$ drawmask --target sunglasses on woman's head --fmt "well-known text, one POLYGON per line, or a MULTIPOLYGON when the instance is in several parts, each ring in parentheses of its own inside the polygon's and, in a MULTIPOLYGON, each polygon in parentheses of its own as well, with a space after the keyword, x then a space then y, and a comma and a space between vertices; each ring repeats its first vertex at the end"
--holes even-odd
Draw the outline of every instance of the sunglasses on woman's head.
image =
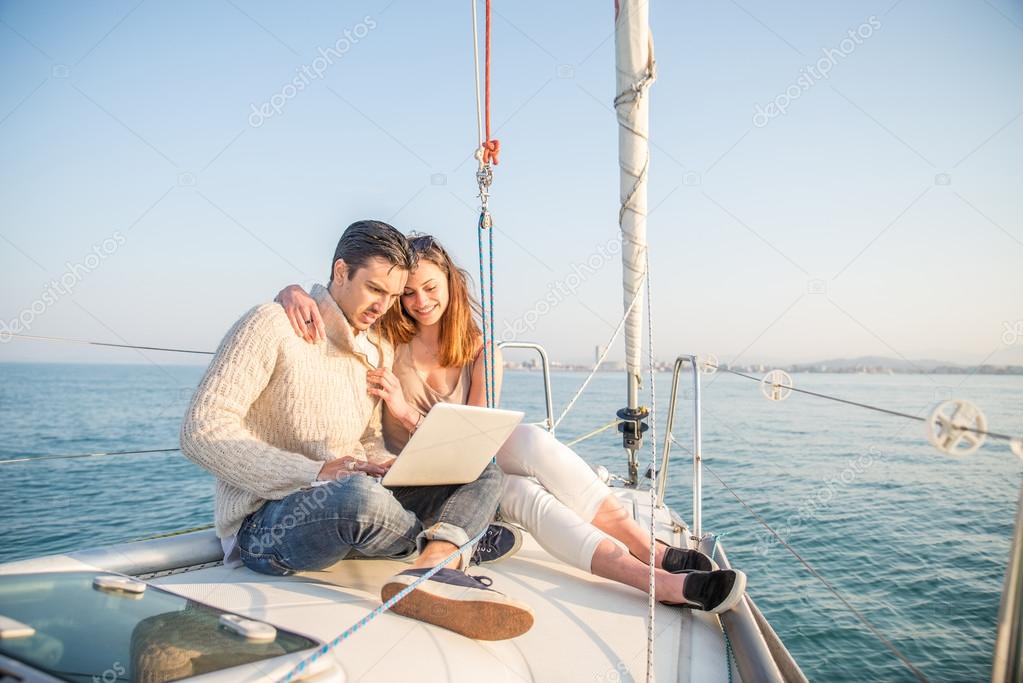
POLYGON ((432 236, 426 235, 420 235, 412 238, 408 241, 412 250, 418 253, 424 253, 432 249, 436 249, 443 253, 444 250, 435 241, 432 236))

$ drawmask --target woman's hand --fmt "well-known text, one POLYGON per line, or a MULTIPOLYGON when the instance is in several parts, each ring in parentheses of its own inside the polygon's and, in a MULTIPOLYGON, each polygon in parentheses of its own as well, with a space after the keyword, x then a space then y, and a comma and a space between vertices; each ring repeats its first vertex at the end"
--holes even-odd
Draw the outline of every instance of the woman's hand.
POLYGON ((371 476, 383 476, 390 467, 391 462, 380 465, 357 459, 351 456, 344 456, 328 461, 322 466, 317 478, 322 481, 339 480, 363 472, 371 476))
POLYGON ((390 413, 405 425, 407 429, 411 430, 420 418, 420 413, 409 406, 403 394, 400 382, 389 368, 375 368, 367 372, 367 392, 371 395, 383 399, 390 413))
POLYGON ((290 285, 279 292, 275 300, 282 305, 297 335, 310 343, 326 339, 324 324, 315 300, 307 294, 300 285, 290 285))

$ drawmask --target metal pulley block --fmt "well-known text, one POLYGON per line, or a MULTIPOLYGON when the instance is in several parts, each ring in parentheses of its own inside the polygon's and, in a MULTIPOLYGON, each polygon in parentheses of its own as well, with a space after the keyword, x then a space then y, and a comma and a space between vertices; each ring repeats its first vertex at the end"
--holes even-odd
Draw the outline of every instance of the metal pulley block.
POLYGON ((701 354, 697 356, 697 365, 702 374, 711 375, 716 374, 719 364, 718 359, 716 355, 711 353, 706 354, 701 354))
POLYGON ((987 421, 985 415, 973 404, 966 400, 954 399, 938 404, 925 421, 926 434, 929 442, 938 450, 952 456, 963 457, 973 454, 981 447, 986 440, 987 421))
POLYGON ((778 368, 767 373, 761 381, 761 391, 766 398, 773 401, 781 401, 787 399, 792 392, 792 388, 794 383, 790 375, 786 372, 778 368))

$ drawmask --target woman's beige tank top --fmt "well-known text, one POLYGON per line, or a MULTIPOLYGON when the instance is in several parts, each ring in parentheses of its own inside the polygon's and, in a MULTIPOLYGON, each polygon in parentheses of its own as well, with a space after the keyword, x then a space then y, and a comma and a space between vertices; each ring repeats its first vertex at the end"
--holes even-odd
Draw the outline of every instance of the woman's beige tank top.
MULTIPOLYGON (((401 344, 395 348, 392 371, 401 384, 404 396, 408 404, 425 415, 435 403, 442 402, 466 404, 468 400, 471 383, 472 363, 466 364, 463 368, 453 389, 446 395, 435 391, 426 381, 425 375, 418 371, 414 363, 410 344, 401 344)), ((396 455, 403 449, 410 437, 410 432, 384 407, 382 418, 382 432, 386 447, 396 455)))

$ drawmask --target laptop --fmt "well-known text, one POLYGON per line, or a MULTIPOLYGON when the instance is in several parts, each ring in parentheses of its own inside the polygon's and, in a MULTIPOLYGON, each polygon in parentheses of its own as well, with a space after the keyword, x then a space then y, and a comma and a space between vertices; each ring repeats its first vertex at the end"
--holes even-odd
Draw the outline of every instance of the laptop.
POLYGON ((441 402, 432 407, 382 480, 384 486, 421 486, 463 484, 475 481, 524 417, 523 412, 488 408, 441 402))

